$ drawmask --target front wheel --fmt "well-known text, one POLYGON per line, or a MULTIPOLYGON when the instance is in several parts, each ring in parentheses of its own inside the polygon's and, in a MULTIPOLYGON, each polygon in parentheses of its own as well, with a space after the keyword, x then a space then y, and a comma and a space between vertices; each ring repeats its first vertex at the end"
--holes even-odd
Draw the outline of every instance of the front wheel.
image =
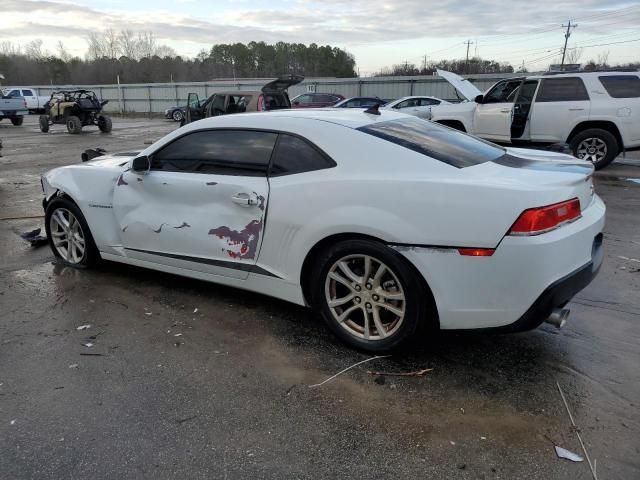
POLYGON ((69 116, 66 121, 66 123, 67 129, 70 134, 78 134, 81 132, 82 128, 82 123, 80 119, 76 116, 69 116))
POLYGON ((49 131, 49 117, 46 115, 40 115, 39 120, 39 124, 41 132, 46 133, 49 131))
POLYGON ((107 133, 111 132, 112 128, 112 120, 109 116, 105 115, 100 115, 98 118, 98 126, 101 132, 106 133, 107 133))
POLYGON ((574 156, 591 162, 597 171, 610 164, 619 153, 619 147, 615 136, 607 130, 596 128, 592 128, 583 131, 574 136, 569 143, 574 156))
POLYGON ((182 111, 178 109, 173 112, 172 117, 175 122, 182 122, 184 115, 182 111))
POLYGON ((50 246, 55 256, 67 265, 79 268, 84 268, 96 265, 100 261, 100 256, 84 216, 76 204, 67 198, 61 197, 56 197, 48 204, 45 215, 45 227, 50 246))
POLYGON ((397 252, 384 245, 368 240, 346 240, 338 243, 326 250, 316 263, 312 279, 313 304, 319 310, 330 329, 344 342, 356 348, 371 352, 384 352, 396 349, 409 340, 417 331, 420 324, 429 320, 428 307, 429 294, 421 288, 422 283, 408 261, 397 252))

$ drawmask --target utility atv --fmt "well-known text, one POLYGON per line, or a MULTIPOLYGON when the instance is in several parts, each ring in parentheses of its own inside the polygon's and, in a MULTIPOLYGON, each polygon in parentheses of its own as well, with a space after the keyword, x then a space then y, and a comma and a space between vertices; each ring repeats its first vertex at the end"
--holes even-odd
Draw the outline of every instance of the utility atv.
POLYGON ((73 134, 77 134, 81 132, 83 126, 92 125, 97 125, 101 132, 109 133, 112 129, 112 121, 110 117, 101 113, 103 107, 109 100, 100 101, 93 91, 85 90, 65 90, 53 93, 48 101, 45 105, 45 114, 39 117, 39 124, 42 132, 48 132, 50 125, 57 124, 65 124, 69 133, 73 134))

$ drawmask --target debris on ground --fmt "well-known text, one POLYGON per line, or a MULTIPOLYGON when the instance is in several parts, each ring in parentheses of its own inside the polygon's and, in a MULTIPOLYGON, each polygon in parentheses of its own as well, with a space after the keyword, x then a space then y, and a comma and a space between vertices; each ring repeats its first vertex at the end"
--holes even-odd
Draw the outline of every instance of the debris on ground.
POLYGON ((584 461, 584 458, 579 455, 568 450, 558 446, 554 446, 556 453, 559 458, 562 458, 567 459, 574 462, 580 462, 584 461))
POLYGON ((41 231, 41 228, 37 228, 37 229, 19 234, 22 239, 29 242, 32 247, 37 247, 42 246, 48 243, 47 237, 40 235, 41 231))
POLYGON ((78 368, 78 364, 72 364, 67 368, 73 369, 78 368))
POLYGON ((82 345, 88 348, 90 348, 94 346, 94 343, 88 342, 84 343, 82 345))
POLYGON ((198 312, 199 309, 197 308, 195 308, 193 312, 194 314, 198 312))
POLYGON ((384 385, 385 383, 385 378, 386 377, 378 375, 380 376, 376 376, 376 377, 374 380, 375 383, 379 385, 384 385))
POLYGON ((315 388, 321 386, 326 383, 332 380, 355 367, 367 362, 372 361, 377 359, 386 358, 390 357, 390 355, 386 355, 382 356, 374 356, 356 363, 346 368, 334 375, 328 378, 319 384, 309 385, 308 388, 315 388))
POLYGON ((92 327, 92 325, 90 324, 87 324, 79 326, 75 329, 79 331, 86 330, 92 327))
POLYGON ((434 368, 427 368, 429 369, 424 369, 416 371, 410 372, 386 372, 368 371, 369 375, 382 376, 423 376, 427 373, 432 371, 434 368))
POLYGON ((86 149, 81 155, 81 160, 84 162, 91 160, 94 158, 102 156, 107 152, 104 148, 96 147, 92 149, 86 149))
MULTIPOLYGON (((596 463, 595 458, 593 463, 592 463, 580 434, 580 432, 574 420, 565 397, 562 389, 558 381, 556 381, 556 384, 561 397, 573 428, 579 441, 591 471, 594 480, 597 480, 597 476, 595 467, 596 463)), ((558 447, 556 447, 556 453, 558 453, 558 447)))

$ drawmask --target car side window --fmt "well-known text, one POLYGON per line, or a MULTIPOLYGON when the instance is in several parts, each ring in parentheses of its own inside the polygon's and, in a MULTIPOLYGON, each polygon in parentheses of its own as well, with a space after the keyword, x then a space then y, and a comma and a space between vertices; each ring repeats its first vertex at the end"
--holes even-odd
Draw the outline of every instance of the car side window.
POLYGON ((22 93, 23 91, 23 96, 33 96, 33 92, 30 90, 23 90, 22 93))
POLYGON ((304 103, 310 103, 313 101, 313 97, 310 95, 300 95, 296 100, 297 102, 304 103))
POLYGON ((609 76, 600 76, 598 77, 600 81, 609 95, 614 98, 636 98, 640 97, 640 77, 637 75, 613 75, 609 76))
POLYGON ((21 94, 19 90, 11 90, 8 94, 7 96, 10 97, 17 97, 21 96, 21 94))
POLYGON ((280 176, 317 170, 332 167, 336 165, 329 157, 307 141, 299 137, 287 134, 280 134, 273 157, 270 172, 270 176, 280 176))
POLYGON ((393 108, 397 109, 401 109, 406 108, 412 106, 413 100, 409 99, 401 102, 394 107, 393 108))
POLYGON ((440 102, 436 100, 427 98, 424 98, 420 99, 420 106, 427 106, 438 105, 440 102))
POLYGON ((587 91, 581 78, 575 77, 571 78, 546 78, 542 80, 540 88, 536 98, 536 102, 549 102, 572 101, 577 101, 590 100, 587 91))
MULTIPOLYGON (((516 81, 506 81, 500 82, 493 87, 484 97, 482 102, 483 104, 490 103, 507 103, 510 95, 514 90, 520 86, 521 82, 520 79, 516 81)), ((513 101, 513 98, 510 100, 513 101)))
POLYGON ((245 130, 205 130, 187 134, 175 140, 152 155, 151 169, 164 171, 245 176, 266 176, 270 159, 277 137, 277 133, 245 130))

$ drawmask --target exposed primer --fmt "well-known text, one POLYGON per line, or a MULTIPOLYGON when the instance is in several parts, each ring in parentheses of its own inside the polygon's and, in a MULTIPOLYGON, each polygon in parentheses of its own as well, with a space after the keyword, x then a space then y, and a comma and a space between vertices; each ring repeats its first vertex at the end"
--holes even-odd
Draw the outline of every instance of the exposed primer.
POLYGON ((118 177, 117 184, 115 185, 119 186, 124 185, 128 185, 128 182, 125 181, 123 177, 123 174, 119 174, 121 175, 118 177))
POLYGON ((173 227, 175 229, 188 228, 192 227, 186 222, 183 222, 181 225, 173 227))
POLYGON ((214 235, 221 239, 225 239, 228 246, 235 246, 240 245, 240 252, 229 249, 225 249, 231 258, 254 259, 256 254, 259 239, 263 224, 262 218, 259 220, 252 220, 242 231, 233 230, 226 226, 222 226, 209 231, 209 235, 214 235))
POLYGON ((164 225, 169 225, 165 223, 163 223, 158 227, 157 231, 156 229, 154 229, 152 230, 156 233, 160 233, 161 232, 164 225))
POLYGON ((92 204, 88 204, 89 207, 97 208, 110 209, 113 207, 110 205, 92 204))
POLYGON ((258 193, 254 192, 257 196, 258 204, 258 208, 263 211, 264 211, 265 205, 265 197, 261 195, 257 195, 257 194, 258 193))
POLYGON ((136 177, 136 179, 138 182, 142 182, 144 180, 142 178, 138 177, 136 177))
POLYGON ((126 232, 126 231, 128 227, 128 225, 126 225, 122 228, 122 232, 126 232))
POLYGON ((218 182, 206 182, 206 185, 209 186, 214 186, 218 184, 218 182))

